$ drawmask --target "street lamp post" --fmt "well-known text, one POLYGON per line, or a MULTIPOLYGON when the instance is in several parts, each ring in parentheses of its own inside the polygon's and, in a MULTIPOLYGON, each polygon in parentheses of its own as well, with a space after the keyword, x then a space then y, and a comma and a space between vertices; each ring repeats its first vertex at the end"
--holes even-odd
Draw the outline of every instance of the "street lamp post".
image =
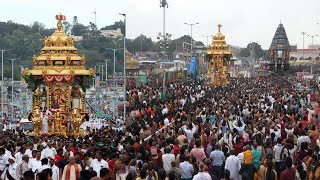
MULTIPOLYGON (((163 93, 164 95, 166 91, 165 80, 165 63, 164 63, 166 55, 166 40, 167 42, 166 38, 165 25, 166 21, 165 16, 165 9, 169 7, 168 6, 167 0, 160 0, 160 8, 163 8, 163 37, 162 35, 163 39, 163 57, 162 62, 163 62, 162 66, 163 78, 163 93)), ((161 36, 160 32, 159 35, 161 36)), ((159 36, 158 37, 159 39, 159 36)))
POLYGON ((124 43, 123 48, 123 54, 124 58, 123 56, 124 61, 123 65, 123 69, 124 73, 123 71, 124 81, 123 87, 124 95, 124 107, 123 114, 124 122, 126 122, 126 103, 127 105, 126 96, 126 14, 118 13, 124 17, 124 34, 123 45, 124 43))
POLYGON ((106 83, 107 85, 108 75, 108 60, 106 58, 105 63, 106 61, 105 67, 106 65, 106 70, 105 75, 106 73, 105 78, 106 83))
POLYGON ((313 47, 313 43, 314 41, 313 42, 314 37, 315 37, 319 36, 317 34, 313 35, 307 34, 308 36, 312 38, 312 45, 313 47))
MULTIPOLYGON (((115 92, 116 90, 115 73, 116 75, 115 69, 115 65, 116 57, 115 52, 116 54, 117 49, 107 48, 105 49, 112 50, 113 52, 113 88, 114 86, 113 95, 114 95, 113 102, 113 112, 114 110, 113 115, 113 119, 115 119, 115 102, 116 96, 115 92)), ((107 63, 107 60, 106 61, 107 63)))
POLYGON ((3 93, 4 87, 4 73, 3 68, 4 60, 3 62, 4 58, 4 52, 12 49, 7 49, 5 50, 0 50, 2 55, 1 71, 1 76, 2 74, 1 81, 1 115, 2 121, 4 117, 3 114, 3 103, 4 103, 3 101, 4 97, 3 95, 4 91, 3 93))
POLYGON ((303 60, 304 58, 304 37, 306 34, 306 32, 301 32, 301 33, 303 37, 303 51, 302 49, 303 55, 303 60))
POLYGON ((208 39, 209 37, 213 37, 210 35, 203 35, 203 37, 206 37, 207 41, 207 48, 209 48, 209 47, 208 44, 209 46, 208 39))
POLYGON ((2 119, 0 120, 3 120, 4 116, 3 118, 3 100, 4 96, 3 98, 4 83, 3 81, 4 81, 3 65, 4 51, 7 51, 5 50, 1 50, 2 54, 1 72, 2 72, 1 75, 2 75, 1 82, 1 117, 2 119))
POLYGON ((12 82, 11 97, 11 117, 13 120, 13 113, 14 115, 13 106, 14 108, 13 104, 14 100, 13 102, 14 97, 13 99, 14 94, 13 89, 14 91, 13 85, 14 87, 14 74, 13 76, 14 72, 14 61, 17 59, 10 59, 12 62, 12 82))
POLYGON ((191 48, 190 49, 191 57, 192 59, 193 51, 193 36, 192 38, 193 32, 193 27, 194 25, 198 25, 200 23, 198 22, 196 23, 184 23, 185 25, 189 25, 191 29, 191 48))
POLYGON ((106 65, 100 65, 99 67, 101 67, 101 69, 99 68, 99 69, 101 73, 101 81, 105 80, 104 79, 104 66, 106 65))

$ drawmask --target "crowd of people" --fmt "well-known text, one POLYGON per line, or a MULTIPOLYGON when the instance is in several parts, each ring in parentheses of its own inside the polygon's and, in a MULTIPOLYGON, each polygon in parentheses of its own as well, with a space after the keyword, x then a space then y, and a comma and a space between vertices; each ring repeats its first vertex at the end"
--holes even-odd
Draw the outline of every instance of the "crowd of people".
POLYGON ((175 82, 168 85, 166 94, 161 93, 161 89, 156 89, 145 86, 129 88, 127 94, 129 104, 125 127, 121 130, 115 130, 108 126, 91 131, 87 137, 73 137, 53 136, 31 137, 19 131, 9 131, 0 136, 0 163, 1 179, 9 179, 70 180, 87 180, 91 179, 116 180, 221 180, 287 180, 320 179, 318 127, 319 123, 319 109, 317 100, 312 103, 309 92, 299 92, 293 89, 290 84, 268 77, 262 77, 230 79, 230 84, 224 87, 211 87, 202 82, 175 82))

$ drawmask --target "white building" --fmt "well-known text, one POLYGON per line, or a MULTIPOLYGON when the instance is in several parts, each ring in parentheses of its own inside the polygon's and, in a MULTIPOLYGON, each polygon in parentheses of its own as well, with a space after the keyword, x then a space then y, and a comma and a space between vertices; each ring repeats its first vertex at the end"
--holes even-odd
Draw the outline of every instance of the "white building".
POLYGON ((107 38, 118 38, 123 36, 120 28, 115 29, 117 30, 100 30, 102 36, 106 37, 107 38))

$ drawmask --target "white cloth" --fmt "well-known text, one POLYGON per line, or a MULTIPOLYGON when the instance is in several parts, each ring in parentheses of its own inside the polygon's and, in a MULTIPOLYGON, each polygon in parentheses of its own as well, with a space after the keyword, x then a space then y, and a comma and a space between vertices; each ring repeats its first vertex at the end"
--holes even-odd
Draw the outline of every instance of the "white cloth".
POLYGON ((66 173, 68 165, 65 166, 63 172, 62 176, 62 180, 74 180, 78 179, 76 177, 76 171, 74 166, 75 166, 77 165, 78 167, 79 172, 81 172, 81 167, 80 165, 76 164, 75 164, 71 166, 70 171, 70 179, 66 179, 66 173))
POLYGON ((52 180, 59 180, 59 168, 56 166, 54 164, 51 168, 53 173, 52 176, 52 180))
POLYGON ((41 129, 42 134, 48 134, 48 117, 49 116, 45 115, 42 120, 42 131, 41 129))
POLYGON ((0 170, 2 171, 6 166, 5 156, 7 155, 3 154, 1 155, 0 156, 0 170))
POLYGON ((29 167, 34 173, 36 170, 40 171, 38 170, 42 167, 41 160, 38 160, 36 158, 29 160, 28 168, 29 167))
POLYGON ((276 144, 273 149, 274 156, 275 162, 281 162, 281 156, 280 158, 281 152, 283 148, 282 144, 276 144))
POLYGON ((164 115, 168 113, 168 108, 166 106, 162 111, 163 116, 164 115))
POLYGON ((196 131, 196 126, 193 124, 192 123, 193 126, 191 130, 186 128, 186 126, 184 126, 182 127, 184 131, 189 142, 190 142, 193 137, 193 136, 196 131))
POLYGON ((22 158, 23 154, 21 152, 17 152, 14 157, 15 157, 16 161, 17 165, 18 164, 22 162, 22 158))
POLYGON ((311 143, 310 138, 307 136, 300 136, 297 140, 297 144, 299 149, 301 147, 301 143, 306 142, 309 144, 311 143))
POLYGON ((200 172, 192 178, 194 179, 192 180, 212 180, 211 176, 207 173, 205 172, 200 172))
POLYGON ((228 169, 230 172, 230 178, 233 178, 233 180, 239 180, 241 179, 239 173, 241 166, 240 160, 237 156, 233 155, 230 155, 226 160, 225 165, 225 169, 228 169))
POLYGON ((103 159, 100 161, 97 160, 99 159, 93 159, 90 166, 97 174, 98 177, 100 177, 100 171, 102 168, 106 168, 109 169, 109 167, 108 163, 104 160, 103 159))
POLYGON ((166 126, 170 125, 168 124, 170 123, 168 118, 165 118, 164 121, 164 125, 166 126))
POLYGON ((5 168, 3 173, 1 175, 1 179, 6 179, 4 180, 8 179, 7 175, 6 173, 8 169, 10 175, 15 179, 17 179, 16 168, 17 168, 17 164, 15 163, 11 164, 10 163, 9 167, 7 167, 5 168))
POLYGON ((244 163, 244 153, 242 152, 237 155, 237 156, 239 159, 241 164, 244 163))
POLYGON ((28 158, 32 158, 32 149, 26 149, 25 154, 26 154, 30 157, 28 158))
POLYGON ((279 127, 277 131, 273 130, 275 129, 270 129, 270 135, 273 131, 275 135, 275 140, 277 140, 280 136, 281 138, 281 131, 279 127))
POLYGON ((46 169, 50 169, 52 168, 48 165, 44 165, 42 166, 38 169, 38 173, 39 173, 46 169))
POLYGON ((166 154, 162 155, 162 157, 163 167, 167 173, 168 174, 172 168, 171 163, 173 161, 175 161, 175 155, 173 154, 166 154))
POLYGON ((57 153, 55 148, 54 147, 48 148, 50 147, 47 147, 43 150, 44 154, 44 158, 48 158, 49 157, 53 159, 54 159, 54 158, 57 153))
POLYGON ((307 108, 308 112, 308 122, 310 122, 310 120, 313 114, 314 114, 314 110, 307 108))

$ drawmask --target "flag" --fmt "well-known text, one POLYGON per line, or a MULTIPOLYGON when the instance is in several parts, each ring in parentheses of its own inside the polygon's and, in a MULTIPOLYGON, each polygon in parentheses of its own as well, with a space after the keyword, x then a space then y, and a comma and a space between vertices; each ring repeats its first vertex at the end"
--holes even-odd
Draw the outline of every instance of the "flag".
POLYGON ((197 72, 196 74, 196 69, 197 61, 196 57, 192 57, 191 64, 189 64, 188 69, 188 74, 189 76, 193 75, 193 77, 191 77, 195 80, 196 80, 197 72))

